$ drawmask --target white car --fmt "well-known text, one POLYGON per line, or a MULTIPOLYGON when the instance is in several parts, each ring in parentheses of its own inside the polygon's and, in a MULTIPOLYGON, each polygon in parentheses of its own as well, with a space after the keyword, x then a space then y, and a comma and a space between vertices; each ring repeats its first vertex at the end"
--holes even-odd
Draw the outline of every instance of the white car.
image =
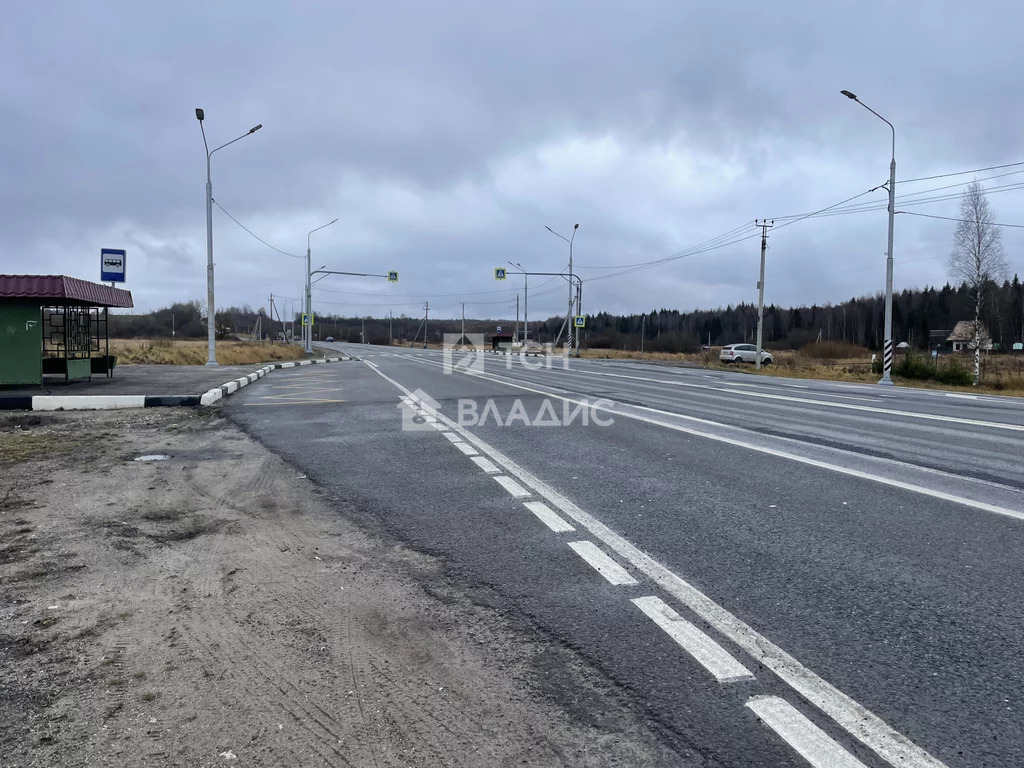
MULTIPOLYGON (((757 354, 757 347, 752 344, 732 344, 726 346, 721 350, 719 358, 721 362, 728 364, 731 363, 740 363, 747 362, 753 364, 756 362, 757 354)), ((773 359, 772 354, 762 348, 761 353, 761 365, 769 365, 773 363, 773 359)))

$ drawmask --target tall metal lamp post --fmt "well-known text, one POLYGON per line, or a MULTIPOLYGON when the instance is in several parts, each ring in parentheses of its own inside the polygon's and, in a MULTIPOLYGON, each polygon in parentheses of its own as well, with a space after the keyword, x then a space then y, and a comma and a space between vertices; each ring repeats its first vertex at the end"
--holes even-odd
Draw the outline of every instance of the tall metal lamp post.
POLYGON ((207 171, 206 194, 207 246, 208 257, 207 272, 208 303, 207 312, 208 338, 208 355, 207 366, 217 366, 215 347, 216 334, 215 321, 213 241, 212 214, 212 206, 211 157, 213 153, 250 135, 262 128, 262 124, 256 125, 246 133, 212 150, 209 149, 203 125, 205 116, 203 108, 196 108, 195 113, 200 125, 206 151, 206 163, 207 171))
POLYGON ((892 148, 888 189, 889 195, 888 218, 888 238, 884 326, 883 371, 882 377, 877 384, 892 386, 891 371, 893 359, 892 314, 894 221, 895 205, 896 168, 895 151, 895 130, 891 122, 859 100, 855 94, 847 90, 840 90, 841 94, 858 103, 888 125, 892 133, 892 148))
MULTIPOLYGON (((567 343, 566 347, 567 353, 571 353, 571 349, 573 346, 573 315, 574 297, 573 268, 573 241, 580 224, 576 223, 573 228, 572 235, 567 238, 555 231, 549 226, 545 225, 546 229, 569 244, 569 291, 567 325, 567 343)), ((579 353, 579 338, 576 334, 575 347, 575 353, 577 357, 579 353)))
POLYGON ((312 337, 313 321, 311 305, 311 254, 310 237, 312 233, 338 222, 338 217, 333 220, 312 230, 307 235, 306 271, 305 290, 305 304, 306 324, 303 325, 304 349, 306 354, 312 354, 312 337))

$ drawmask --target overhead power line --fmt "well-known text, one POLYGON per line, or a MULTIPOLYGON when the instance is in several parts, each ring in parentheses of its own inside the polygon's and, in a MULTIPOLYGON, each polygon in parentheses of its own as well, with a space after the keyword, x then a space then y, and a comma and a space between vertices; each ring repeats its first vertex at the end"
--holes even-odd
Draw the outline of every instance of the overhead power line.
POLYGON ((946 178, 962 175, 966 175, 991 170, 995 170, 1012 167, 1024 166, 1024 161, 973 169, 965 171, 955 172, 903 180, 898 180, 896 184, 901 184, 946 178))
POLYGON ((219 208, 235 223, 251 236, 269 248, 283 255, 295 258, 304 258, 304 256, 291 253, 282 250, 272 245, 254 233, 240 222, 220 204, 217 200, 213 200, 214 204, 219 208))
MULTIPOLYGON (((899 214, 949 221, 974 223, 971 220, 920 213, 908 211, 895 211, 899 214)), ((986 224, 992 226, 1024 229, 1024 224, 1011 224, 991 222, 986 222, 986 224)))

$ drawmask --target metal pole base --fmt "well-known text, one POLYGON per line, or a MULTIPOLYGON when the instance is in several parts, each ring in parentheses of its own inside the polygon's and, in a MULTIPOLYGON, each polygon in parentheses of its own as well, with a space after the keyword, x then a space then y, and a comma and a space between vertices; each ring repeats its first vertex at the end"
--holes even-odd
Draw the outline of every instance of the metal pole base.
POLYGON ((880 385, 890 386, 894 386, 894 383, 891 378, 884 377, 878 381, 877 384, 880 385))
POLYGON ((215 361, 207 361, 204 366, 211 367, 215 367, 220 366, 218 362, 214 360, 215 361))

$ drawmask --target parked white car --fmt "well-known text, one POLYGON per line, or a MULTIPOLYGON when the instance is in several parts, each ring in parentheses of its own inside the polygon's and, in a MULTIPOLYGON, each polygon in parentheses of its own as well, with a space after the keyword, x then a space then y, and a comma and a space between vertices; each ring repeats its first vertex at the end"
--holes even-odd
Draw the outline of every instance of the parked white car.
MULTIPOLYGON (((757 347, 752 344, 732 344, 726 346, 721 350, 719 358, 721 362, 728 364, 731 363, 741 363, 745 362, 753 364, 756 362, 757 354, 757 347)), ((761 354, 761 365, 769 365, 773 363, 773 357, 770 352, 762 349, 761 354)))

